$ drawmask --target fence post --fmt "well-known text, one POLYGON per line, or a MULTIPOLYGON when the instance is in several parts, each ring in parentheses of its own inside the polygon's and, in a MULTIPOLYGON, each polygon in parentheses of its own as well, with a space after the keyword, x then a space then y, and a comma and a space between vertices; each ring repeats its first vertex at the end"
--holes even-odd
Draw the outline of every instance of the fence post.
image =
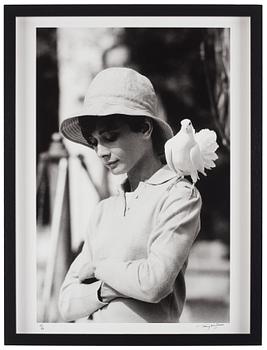
POLYGON ((44 316, 44 321, 51 322, 57 322, 61 320, 57 305, 59 292, 62 283, 71 261, 71 243, 70 220, 69 186, 68 153, 59 134, 56 133, 52 135, 52 140, 48 152, 48 176, 51 218, 51 222, 50 245, 57 245, 55 246, 49 246, 50 252, 48 256, 46 276, 44 288, 44 316), (59 166, 61 164, 65 164, 65 167, 59 166), (54 223, 57 221, 58 225, 54 223), (61 189, 59 192, 59 186, 61 189), (46 303, 45 299, 48 299, 46 303))

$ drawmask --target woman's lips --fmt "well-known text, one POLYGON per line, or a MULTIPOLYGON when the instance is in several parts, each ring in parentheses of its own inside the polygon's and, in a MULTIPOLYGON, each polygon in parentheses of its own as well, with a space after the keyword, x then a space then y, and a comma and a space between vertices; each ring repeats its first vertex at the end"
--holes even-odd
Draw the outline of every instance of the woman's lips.
POLYGON ((105 165, 111 168, 115 167, 117 165, 118 161, 117 159, 116 161, 110 162, 105 163, 105 165))

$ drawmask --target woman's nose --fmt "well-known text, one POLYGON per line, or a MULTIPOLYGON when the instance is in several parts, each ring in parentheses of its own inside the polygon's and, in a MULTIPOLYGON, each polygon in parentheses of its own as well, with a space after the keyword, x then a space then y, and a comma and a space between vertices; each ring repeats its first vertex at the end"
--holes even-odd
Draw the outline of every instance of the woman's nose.
POLYGON ((96 152, 98 157, 105 157, 110 155, 110 150, 106 147, 102 145, 99 143, 98 143, 96 152))

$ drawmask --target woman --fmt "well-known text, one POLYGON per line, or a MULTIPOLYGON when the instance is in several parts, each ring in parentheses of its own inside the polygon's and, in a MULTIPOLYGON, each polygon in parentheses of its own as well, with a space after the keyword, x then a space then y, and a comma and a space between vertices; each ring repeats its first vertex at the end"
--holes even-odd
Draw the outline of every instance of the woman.
POLYGON ((94 213, 82 251, 71 265, 61 289, 59 300, 59 309, 65 321, 72 321, 84 317, 94 322, 179 322, 185 299, 185 291, 184 274, 190 249, 200 229, 201 196, 197 190, 192 194, 191 185, 187 180, 180 178, 164 164, 164 142, 173 136, 169 125, 157 117, 157 104, 156 95, 149 80, 132 69, 124 68, 109 68, 99 73, 91 84, 85 99, 83 115, 65 119, 61 126, 61 131, 66 138, 92 148, 105 165, 114 175, 126 173, 127 177, 120 193, 98 203, 94 213))

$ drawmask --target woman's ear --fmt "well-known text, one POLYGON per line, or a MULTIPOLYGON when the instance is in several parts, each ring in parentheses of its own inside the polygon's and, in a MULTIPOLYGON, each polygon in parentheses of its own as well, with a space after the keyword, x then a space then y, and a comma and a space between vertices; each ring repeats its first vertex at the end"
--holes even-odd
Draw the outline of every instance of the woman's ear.
POLYGON ((147 119, 145 119, 142 129, 142 134, 143 132, 144 136, 149 137, 151 136, 153 129, 153 124, 151 120, 147 119))

